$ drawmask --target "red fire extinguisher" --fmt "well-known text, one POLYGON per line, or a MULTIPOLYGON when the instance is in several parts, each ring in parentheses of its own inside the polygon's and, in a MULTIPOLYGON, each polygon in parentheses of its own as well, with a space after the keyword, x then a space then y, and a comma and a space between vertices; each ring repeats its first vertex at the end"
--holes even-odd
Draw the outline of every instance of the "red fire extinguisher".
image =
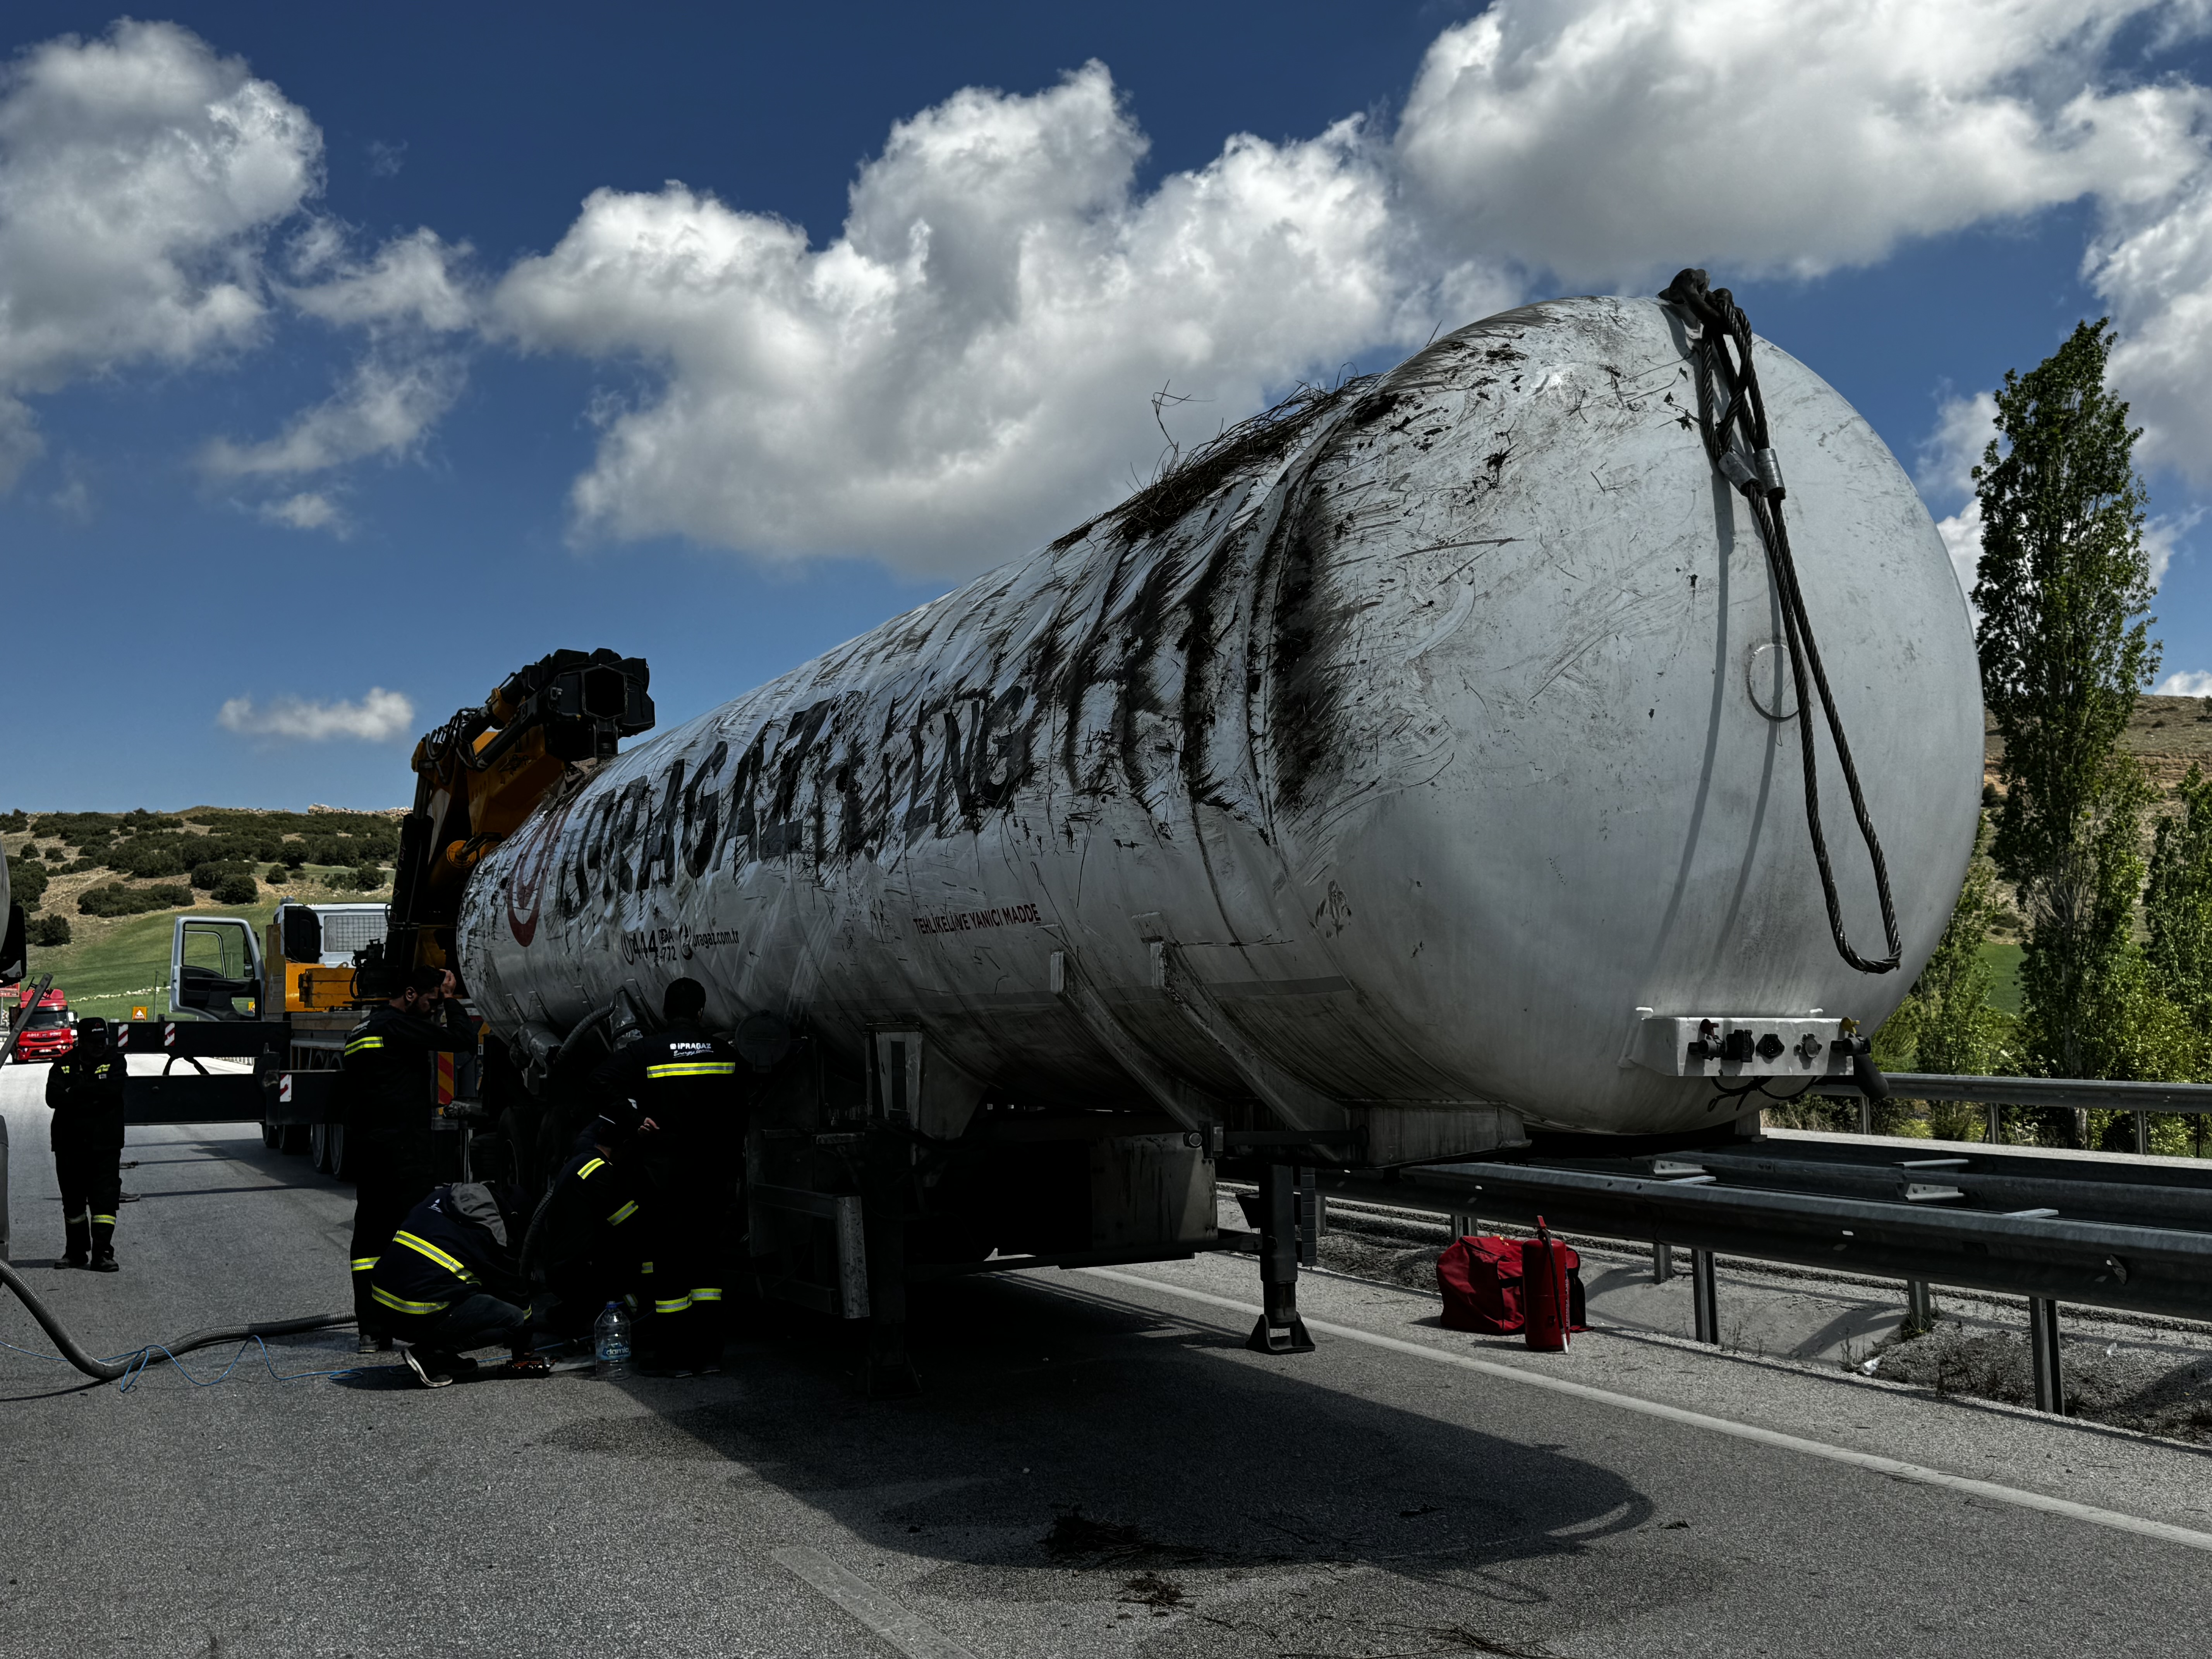
POLYGON ((1562 1352, 1569 1346, 1570 1308, 1565 1249, 1554 1244, 1541 1216, 1537 1219, 1537 1238, 1522 1246, 1522 1265, 1525 1341, 1529 1349, 1542 1352, 1562 1352))

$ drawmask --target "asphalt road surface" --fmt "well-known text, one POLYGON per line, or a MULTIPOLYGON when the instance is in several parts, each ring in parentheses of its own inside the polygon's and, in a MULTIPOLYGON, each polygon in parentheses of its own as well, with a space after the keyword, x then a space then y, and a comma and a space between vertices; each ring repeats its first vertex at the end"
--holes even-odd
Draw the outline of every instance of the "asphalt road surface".
MULTIPOLYGON (((479 1382, 423 1392, 389 1363, 355 1371, 349 1333, 270 1344, 276 1372, 349 1371, 279 1382, 251 1350, 227 1381, 204 1389, 159 1364, 127 1395, 30 1354, 0 1349, 0 1652, 32 1656, 495 1655, 1168 1656, 2202 1654, 2212 1600, 2212 1458, 2197 1450, 1627 1331, 1593 1332, 1562 1357, 1439 1330, 1428 1297, 1339 1278, 1309 1277, 1301 1299, 1324 1329, 1313 1355, 1265 1358, 1242 1347, 1256 1293, 1249 1262, 1212 1257, 1188 1264, 957 1283, 916 1298, 921 1399, 873 1404, 854 1390, 859 1333, 790 1311, 742 1307, 727 1376, 691 1380, 479 1382)), ((212 1323, 343 1310, 349 1193, 234 1127, 133 1129, 114 1276, 51 1269, 61 1231, 36 1065, 0 1071, 10 1143, 13 1257, 94 1352, 112 1353, 212 1323)), ((44 1352, 43 1334, 0 1292, 0 1340, 44 1352)), ((208 1379, 231 1358, 218 1348, 185 1361, 208 1379)))

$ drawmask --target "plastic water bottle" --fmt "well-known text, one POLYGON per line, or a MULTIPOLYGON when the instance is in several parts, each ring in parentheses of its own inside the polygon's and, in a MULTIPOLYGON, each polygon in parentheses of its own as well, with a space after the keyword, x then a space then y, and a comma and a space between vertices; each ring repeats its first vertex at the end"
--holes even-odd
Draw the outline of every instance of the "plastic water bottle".
POLYGON ((620 1303, 610 1301, 598 1317, 594 1326, 595 1355, 594 1376, 601 1379, 614 1380, 631 1375, 631 1318, 620 1303))

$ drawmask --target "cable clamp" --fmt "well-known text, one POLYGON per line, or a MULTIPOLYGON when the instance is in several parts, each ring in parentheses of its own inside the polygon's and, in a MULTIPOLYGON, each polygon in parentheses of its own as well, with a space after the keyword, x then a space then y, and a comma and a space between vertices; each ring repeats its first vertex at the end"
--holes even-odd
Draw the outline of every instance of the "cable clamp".
POLYGON ((1770 499, 1777 501, 1783 499, 1786 493, 1777 456, 1771 447, 1761 447, 1756 453, 1758 476, 1764 492, 1770 499))
POLYGON ((1747 495, 1755 495, 1759 493, 1760 484, 1759 477, 1735 448, 1723 450, 1718 460, 1719 469, 1732 484, 1747 495))

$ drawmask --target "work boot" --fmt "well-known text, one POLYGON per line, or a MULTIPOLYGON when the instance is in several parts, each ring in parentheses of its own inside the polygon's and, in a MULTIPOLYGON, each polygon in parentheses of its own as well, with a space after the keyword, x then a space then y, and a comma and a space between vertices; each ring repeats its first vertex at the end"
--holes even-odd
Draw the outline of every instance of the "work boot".
POLYGON ((393 1340, 388 1335, 380 1335, 370 1331, 359 1332, 356 1352, 362 1355, 392 1352, 393 1340))
POLYGON ((451 1369, 454 1362, 450 1356, 411 1346, 404 1352, 404 1362, 423 1387, 435 1389, 449 1386, 454 1379, 451 1369))
POLYGON ((58 1269, 81 1268, 87 1267, 88 1261, 87 1255, 81 1251, 72 1251, 60 1258, 57 1259, 54 1264, 58 1269))
POLYGON ((119 1270, 119 1267, 112 1248, 101 1248, 94 1254, 88 1265, 93 1272, 112 1273, 119 1270))
POLYGON ((65 1218, 65 1253, 61 1266, 82 1267, 88 1264, 91 1249, 89 1217, 88 1213, 65 1218))

